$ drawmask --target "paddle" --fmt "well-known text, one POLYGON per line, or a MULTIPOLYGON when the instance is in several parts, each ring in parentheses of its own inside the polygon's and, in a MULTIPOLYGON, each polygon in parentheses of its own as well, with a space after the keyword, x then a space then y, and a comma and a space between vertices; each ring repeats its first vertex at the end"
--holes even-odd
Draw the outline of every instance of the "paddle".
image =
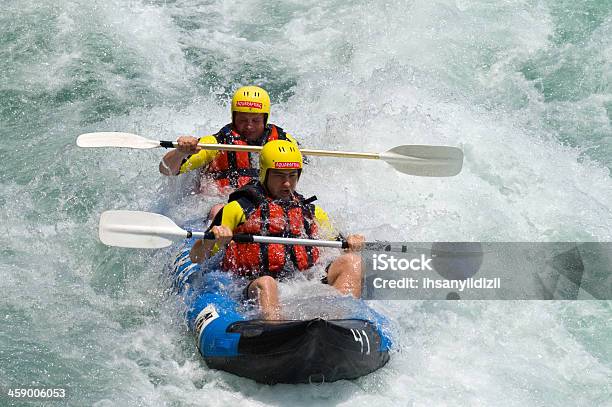
MULTIPOLYGON (((102 212, 99 225, 99 238, 105 245, 130 248, 146 248, 155 249, 170 246, 173 242, 194 237, 214 240, 212 232, 206 232, 189 231, 181 228, 170 219, 162 215, 148 212, 120 210, 102 212)), ((303 245, 323 247, 348 248, 346 241, 333 241, 306 239, 247 235, 235 234, 231 240, 244 243, 275 243, 295 245, 303 245)), ((387 244, 373 242, 366 244, 366 249, 373 250, 385 250, 387 244)))
MULTIPOLYGON (((299 149, 304 155, 325 156, 347 158, 377 159, 385 162, 398 171, 410 175, 436 177, 447 177, 457 175, 461 170, 463 162, 463 152, 459 148, 446 146, 410 145, 401 145, 381 153, 350 152, 309 149, 299 149)), ((82 147, 118 147, 140 149, 148 149, 161 147, 172 148, 177 146, 177 142, 169 141, 159 141, 151 140, 135 134, 116 132, 99 132, 82 134, 77 139, 77 146, 82 147)), ((245 151, 250 152, 258 152, 263 148, 259 146, 212 144, 205 144, 201 143, 197 145, 206 150, 245 151)))

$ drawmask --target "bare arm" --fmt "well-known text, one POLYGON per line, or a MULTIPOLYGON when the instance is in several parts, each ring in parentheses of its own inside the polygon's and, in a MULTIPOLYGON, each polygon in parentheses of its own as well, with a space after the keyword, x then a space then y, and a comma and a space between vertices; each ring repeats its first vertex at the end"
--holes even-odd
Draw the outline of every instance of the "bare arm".
POLYGON ((161 174, 168 176, 174 176, 179 174, 183 160, 191 155, 195 154, 201 150, 197 145, 200 139, 190 136, 182 136, 177 139, 178 144, 177 148, 167 153, 162 159, 159 165, 159 170, 161 174))
POLYGON ((210 257, 210 254, 215 243, 221 248, 225 247, 230 241, 232 237, 232 231, 226 226, 221 225, 212 227, 211 230, 215 236, 215 240, 206 240, 200 239, 195 242, 190 253, 190 257, 193 262, 200 263, 210 257))
POLYGON ((348 242, 348 247, 347 251, 352 252, 362 251, 365 245, 365 239, 363 235, 355 234, 351 234, 346 238, 347 244, 348 242))

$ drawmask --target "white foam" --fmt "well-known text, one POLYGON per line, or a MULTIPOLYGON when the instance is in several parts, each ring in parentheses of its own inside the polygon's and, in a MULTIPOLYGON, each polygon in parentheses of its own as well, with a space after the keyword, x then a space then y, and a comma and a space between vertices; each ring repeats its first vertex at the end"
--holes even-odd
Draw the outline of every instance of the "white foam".
MULTIPOLYGON (((580 100, 549 102, 521 70, 526 61, 536 62, 550 49, 554 23, 546 3, 489 3, 467 1, 346 3, 334 1, 287 2, 273 7, 260 1, 246 3, 181 0, 171 3, 66 1, 48 11, 56 20, 48 65, 31 65, 17 78, 40 91, 55 91, 73 83, 74 68, 82 62, 95 70, 76 79, 98 78, 119 103, 135 99, 134 88, 157 94, 144 104, 129 104, 128 114, 116 114, 86 130, 123 130, 155 139, 172 139, 181 134, 209 134, 229 121, 227 95, 242 81, 255 80, 275 90, 271 118, 311 148, 381 152, 400 144, 442 144, 462 147, 466 158, 463 173, 451 179, 419 178, 399 174, 382 162, 317 158, 306 168, 299 186, 305 194, 314 194, 344 232, 364 232, 369 240, 609 240, 612 228, 612 184, 607 167, 582 155, 585 145, 563 145, 546 121, 549 112, 566 118, 579 134, 582 120, 605 135, 592 144, 606 141, 609 89, 604 87, 580 100), (122 57, 106 64, 86 40, 95 34, 107 39, 122 57), (185 55, 188 47, 199 53, 194 66, 185 55), (122 64, 127 64, 134 76, 120 74, 122 64)), ((607 401, 611 373, 608 361, 609 306, 604 302, 561 303, 499 302, 381 302, 373 305, 393 320, 396 344, 389 366, 364 378, 320 386, 265 386, 205 367, 171 297, 165 298, 159 275, 171 254, 105 248, 96 240, 97 217, 103 209, 157 209, 180 221, 204 215, 210 203, 181 192, 181 181, 160 176, 156 166, 163 151, 85 150, 74 147, 74 137, 82 130, 81 99, 60 108, 62 115, 53 132, 14 138, 20 149, 6 154, 28 158, 3 171, 0 244, 3 248, 0 286, 9 305, 0 307, 0 320, 22 330, 4 332, 0 350, 30 349, 39 360, 14 358, 2 371, 5 378, 24 370, 32 381, 50 375, 55 383, 64 382, 92 405, 130 404, 361 405, 438 405, 595 404, 607 401)), ((598 61, 610 61, 609 22, 593 33, 585 55, 598 54, 598 61)), ((605 78, 608 72, 594 63, 586 71, 605 78)), ((288 297, 300 287, 289 283, 282 294, 288 297)), ((560 49, 559 58, 572 57, 571 50, 560 49)), ((318 292, 313 281, 305 289, 318 292)))

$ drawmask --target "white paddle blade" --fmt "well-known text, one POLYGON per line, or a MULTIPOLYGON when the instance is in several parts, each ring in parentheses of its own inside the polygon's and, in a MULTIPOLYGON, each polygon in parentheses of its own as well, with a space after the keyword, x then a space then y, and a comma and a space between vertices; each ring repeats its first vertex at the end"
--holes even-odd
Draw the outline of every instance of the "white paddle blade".
POLYGON ((401 145, 393 148, 384 153, 380 153, 379 158, 395 168, 398 171, 411 175, 433 177, 447 177, 454 176, 460 173, 463 165, 463 153, 461 149, 455 147, 443 146, 413 145, 401 145))
POLYGON ((131 248, 163 248, 169 246, 175 241, 181 240, 188 237, 188 232, 179 227, 171 220, 163 215, 152 213, 136 211, 116 210, 118 211, 107 211, 101 214, 99 226, 99 237, 101 242, 107 245, 112 246, 131 248))
POLYGON ((151 140, 131 133, 115 132, 98 132, 94 133, 88 133, 80 135, 77 139, 77 146, 82 147, 117 147, 139 149, 147 149, 160 147, 159 141, 151 140))

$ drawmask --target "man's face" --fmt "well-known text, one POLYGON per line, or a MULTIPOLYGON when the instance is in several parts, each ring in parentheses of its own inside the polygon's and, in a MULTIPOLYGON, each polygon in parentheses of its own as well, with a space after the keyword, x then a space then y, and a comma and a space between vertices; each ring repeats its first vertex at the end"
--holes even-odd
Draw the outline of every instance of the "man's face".
POLYGON ((298 182, 299 174, 298 170, 284 170, 272 169, 268 171, 266 186, 269 193, 273 199, 282 199, 287 200, 291 198, 298 182))
POLYGON ((250 141, 256 141, 263 135, 265 128, 265 115, 261 113, 254 113, 236 112, 234 116, 234 129, 236 132, 250 141))

